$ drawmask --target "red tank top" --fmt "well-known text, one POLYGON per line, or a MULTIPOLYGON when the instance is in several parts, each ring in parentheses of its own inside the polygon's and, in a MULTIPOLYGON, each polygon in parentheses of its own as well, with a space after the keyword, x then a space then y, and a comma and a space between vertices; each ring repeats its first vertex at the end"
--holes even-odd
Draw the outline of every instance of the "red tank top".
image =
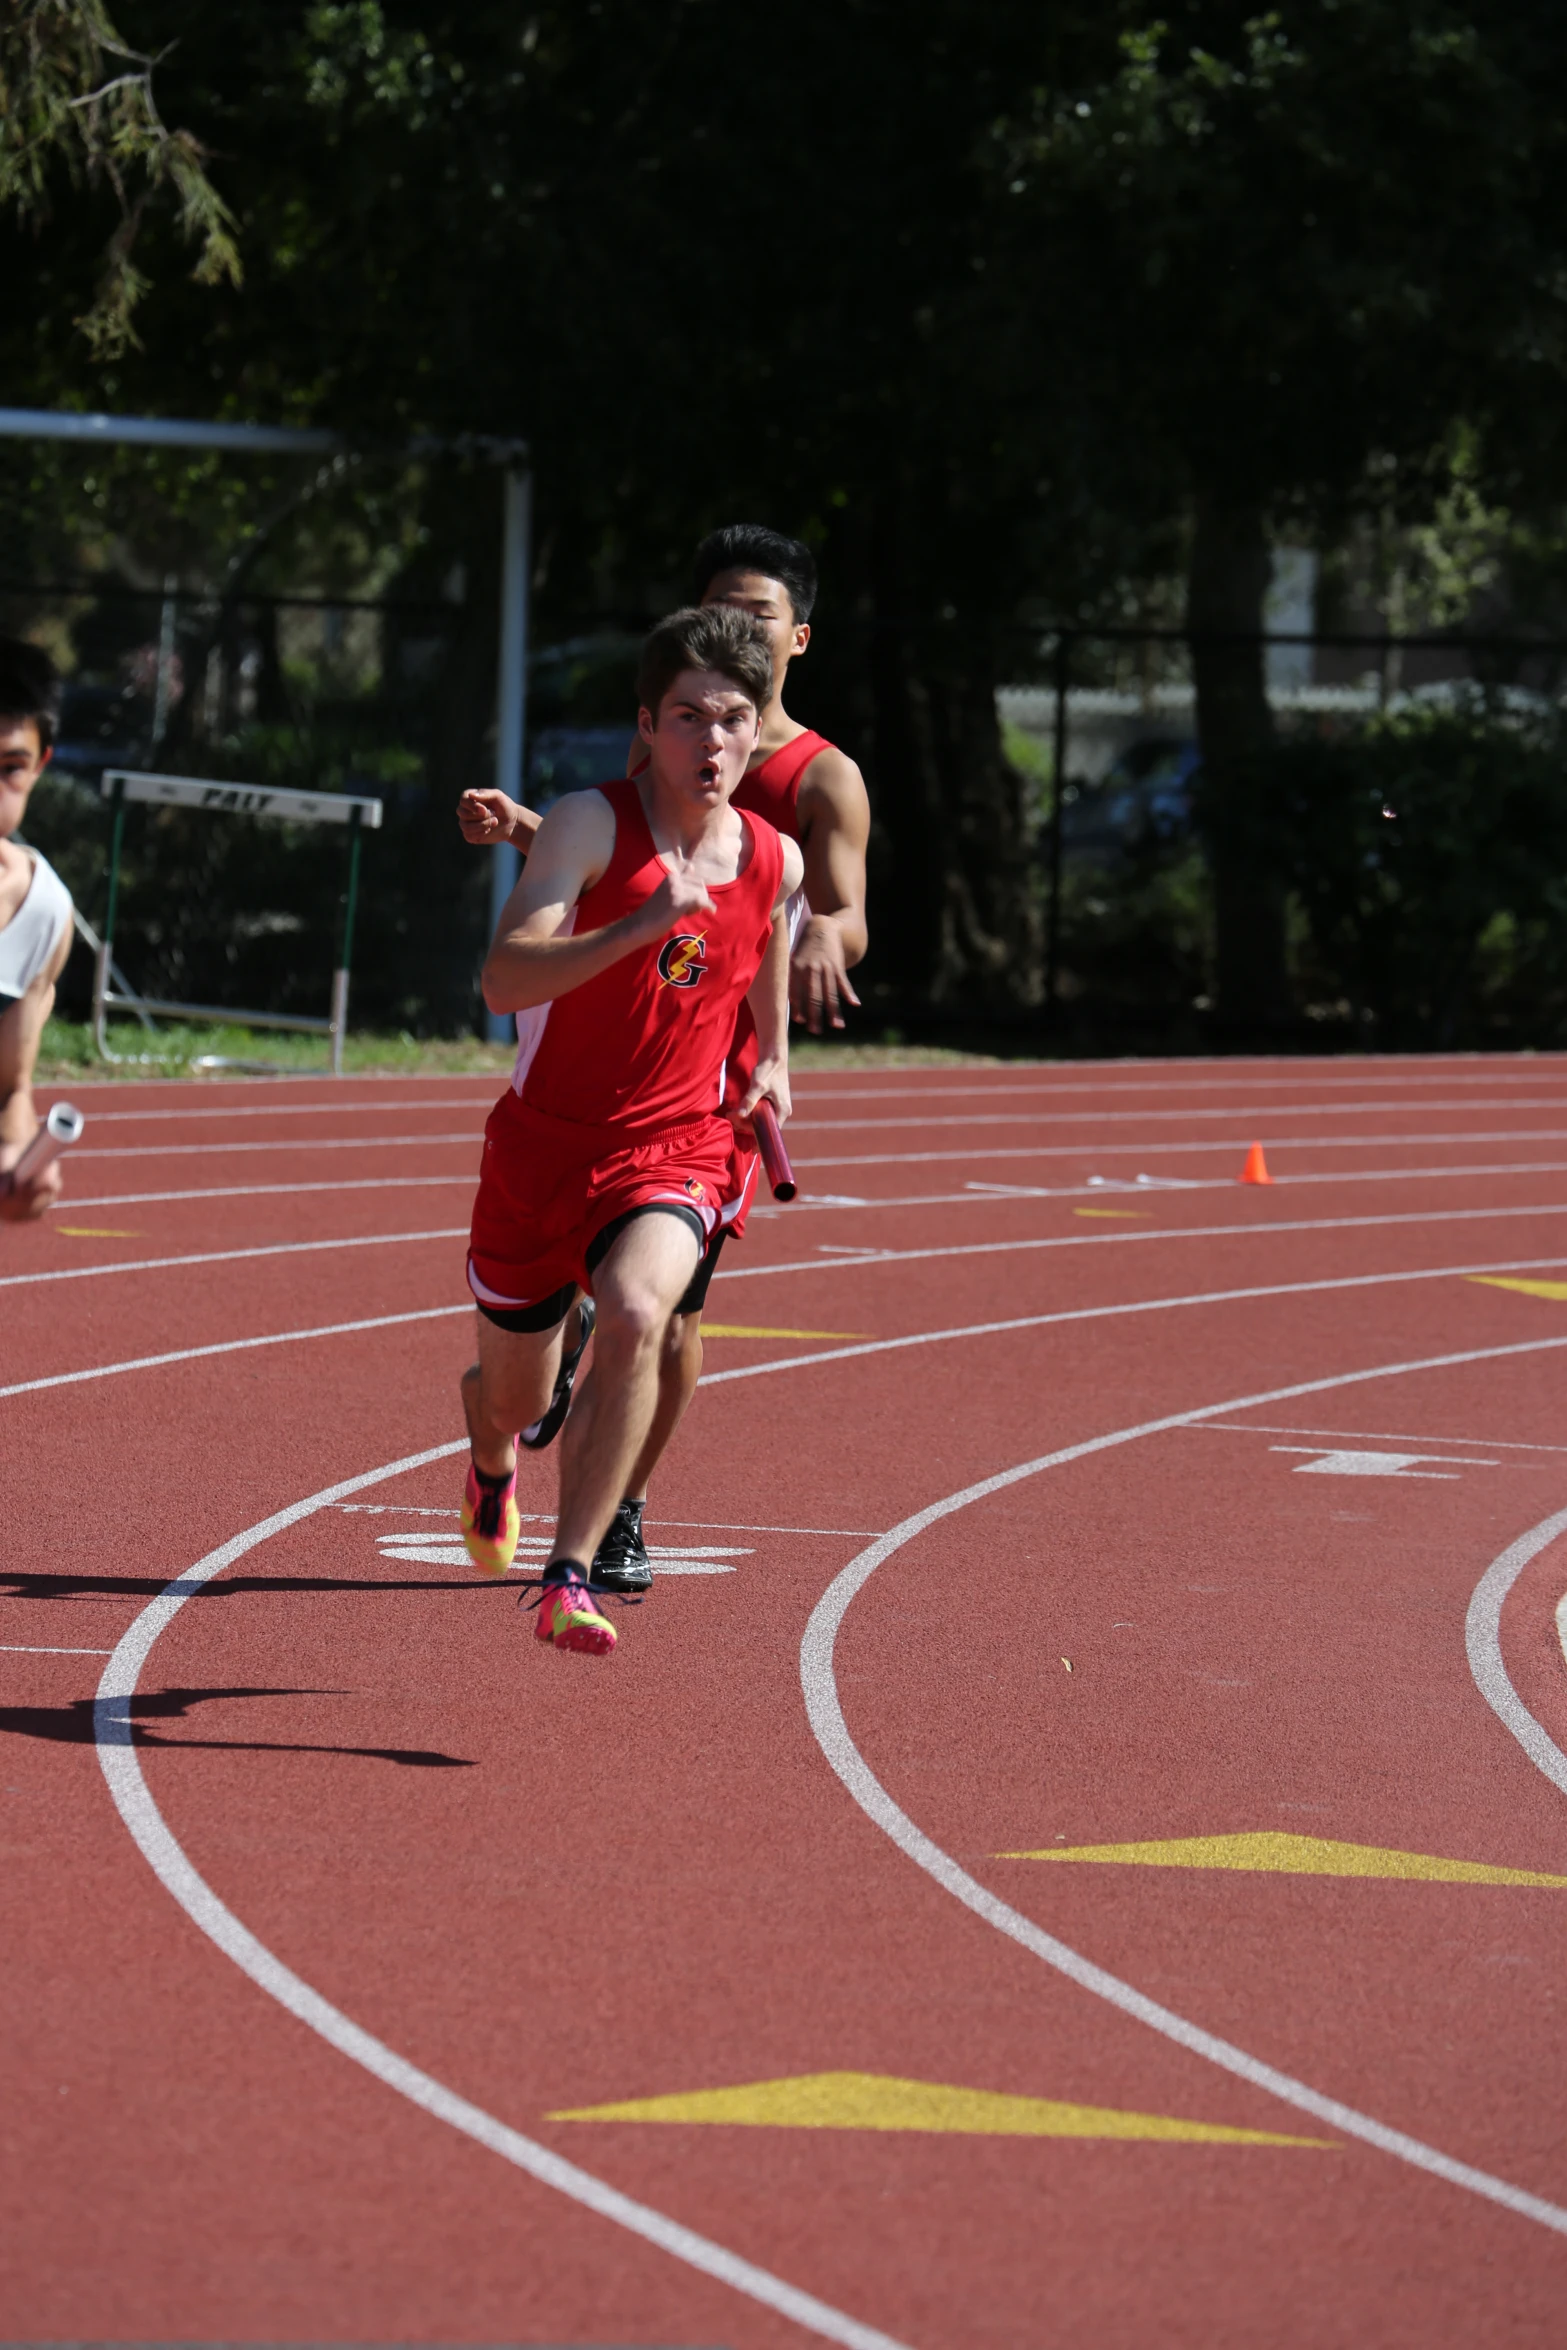
POLYGON ((800 841, 797 804, 800 782, 805 770, 822 751, 833 747, 823 736, 809 729, 780 747, 759 766, 746 772, 730 804, 765 818, 776 830, 800 841))
MULTIPOLYGON (((783 850, 777 832, 765 819, 746 813, 754 847, 749 862, 732 882, 709 886, 716 910, 627 955, 568 994, 518 1015, 519 1052, 512 1085, 525 1103, 554 1117, 590 1126, 616 1125, 635 1135, 717 1113, 724 1064, 740 1006, 764 958, 782 880, 783 850)), ((609 865, 573 909, 572 931, 596 931, 645 903, 665 877, 633 778, 599 786, 615 817, 615 842, 609 865)))
MULTIPOLYGON (((822 751, 835 747, 824 737, 810 729, 781 746, 757 767, 746 772, 730 803, 738 809, 762 816, 779 832, 799 841, 798 798, 800 782, 807 767, 822 751)), ((640 775, 648 765, 645 749, 632 773, 640 775)))

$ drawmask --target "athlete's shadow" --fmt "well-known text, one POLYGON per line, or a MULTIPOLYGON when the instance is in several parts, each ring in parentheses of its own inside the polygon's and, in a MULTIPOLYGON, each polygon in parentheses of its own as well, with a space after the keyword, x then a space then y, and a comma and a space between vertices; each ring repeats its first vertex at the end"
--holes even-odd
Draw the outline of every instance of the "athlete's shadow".
MULTIPOLYGON (((368 1592, 481 1592, 496 1586, 473 1578, 445 1579, 343 1576, 222 1576, 212 1582, 192 1587, 191 1596, 201 1595, 204 1600, 239 1594, 361 1591, 368 1592)), ((34 1573, 0 1570, 0 1597, 39 1600, 157 1596, 179 1579, 166 1574, 149 1576, 34 1573)))
MULTIPOLYGON (((219 1700, 310 1695, 340 1695, 346 1692, 250 1686, 140 1692, 111 1711, 122 1724, 129 1719, 130 1743, 135 1747, 184 1748, 239 1751, 325 1754, 381 1760, 402 1766, 423 1768, 474 1767, 472 1761, 436 1751, 299 1742, 158 1736, 147 1724, 157 1721, 184 1721, 194 1705, 219 1700)), ((58 1707, 18 1706, 0 1708, 0 1733, 29 1737, 49 1742, 91 1745, 96 1743, 95 1701, 80 1697, 58 1707)))

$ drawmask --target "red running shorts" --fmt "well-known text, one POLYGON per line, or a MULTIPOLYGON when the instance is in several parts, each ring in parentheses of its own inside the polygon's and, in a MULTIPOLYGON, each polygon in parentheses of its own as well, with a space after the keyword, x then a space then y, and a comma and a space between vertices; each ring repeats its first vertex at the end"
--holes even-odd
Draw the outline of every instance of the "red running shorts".
POLYGON ((490 1112, 471 1226, 468 1275, 473 1295, 483 1304, 514 1311, 543 1301, 569 1285, 592 1290, 586 1255, 598 1233, 632 1209, 667 1203, 693 1214, 710 1240, 736 1188, 733 1129, 724 1118, 711 1114, 636 1140, 622 1127, 592 1127, 552 1117, 508 1090, 490 1112))

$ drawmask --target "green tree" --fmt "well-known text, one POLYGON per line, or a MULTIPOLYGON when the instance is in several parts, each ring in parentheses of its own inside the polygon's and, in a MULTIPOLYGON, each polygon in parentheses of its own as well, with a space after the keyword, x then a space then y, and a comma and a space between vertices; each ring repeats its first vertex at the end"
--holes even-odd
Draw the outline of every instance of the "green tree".
POLYGON ((1422 516, 1447 486, 1458 446, 1483 492, 1542 496, 1562 475, 1564 96, 1567 86, 1567 20, 1526 0, 1495 0, 1480 18, 1443 0, 1351 0, 1257 11, 1220 0, 1189 0, 1152 22, 1120 12, 1120 59, 1105 78, 1042 87, 1001 131, 997 161, 1016 203, 1016 273, 1038 272, 1039 301, 1067 299, 1075 358, 1104 423, 1095 468, 1102 497, 1117 500, 1119 443, 1136 444, 1126 482, 1151 469, 1163 496, 1183 499, 1192 521, 1187 614, 1211 796, 1221 1009, 1239 1027, 1285 1015, 1282 885, 1271 808, 1255 804, 1272 730, 1258 645, 1271 529, 1334 528, 1368 507, 1422 516))
POLYGON ((40 227, 50 218, 57 182, 109 190, 119 215, 102 253, 96 288, 75 323, 96 357, 111 360, 135 340, 134 314, 150 282, 134 263, 133 254, 148 208, 171 202, 182 238, 199 249, 194 274, 199 284, 238 283, 241 275, 232 214, 205 174, 206 150, 187 129, 170 130, 161 118, 153 91, 154 59, 125 45, 101 0, 7 0, 0 17, 0 205, 9 205, 19 223, 40 227))

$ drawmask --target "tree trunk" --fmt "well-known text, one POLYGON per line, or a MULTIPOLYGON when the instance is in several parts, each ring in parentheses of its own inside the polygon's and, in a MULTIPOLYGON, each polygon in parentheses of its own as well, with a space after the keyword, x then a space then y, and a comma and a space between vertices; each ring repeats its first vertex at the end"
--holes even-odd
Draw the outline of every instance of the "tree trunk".
POLYGON ((931 659, 928 700, 945 824, 941 950, 935 989, 937 999, 1005 1015, 1036 1009, 1043 1001, 1043 928, 1032 795, 1027 781, 1005 756, 996 701, 997 679, 992 643, 975 637, 938 648, 931 659))
POLYGON ((876 518, 872 564, 874 610, 871 661, 874 707, 873 797, 887 849, 885 886, 870 909, 880 964, 902 1002, 987 1015, 1036 1008, 1043 996, 1042 928, 1029 786, 1005 757, 997 712, 995 652, 987 635, 912 624, 899 517, 886 508, 876 518))
POLYGON ((1291 1012, 1285 958, 1284 891, 1272 850, 1268 759, 1275 732, 1265 687, 1265 649, 1260 637, 1271 561, 1260 509, 1225 505, 1208 493, 1198 493, 1189 579, 1188 608, 1208 839, 1214 879, 1218 1013, 1220 1026, 1232 1039, 1267 1034, 1288 1026, 1291 1012))

